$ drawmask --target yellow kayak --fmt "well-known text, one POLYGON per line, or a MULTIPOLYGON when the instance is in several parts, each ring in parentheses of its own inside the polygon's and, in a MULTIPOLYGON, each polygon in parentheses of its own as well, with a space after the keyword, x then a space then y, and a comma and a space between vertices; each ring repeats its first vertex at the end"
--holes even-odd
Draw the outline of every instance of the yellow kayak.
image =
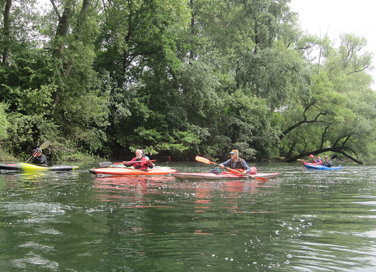
POLYGON ((40 166, 32 164, 26 163, 17 163, 14 170, 21 170, 28 173, 42 172, 45 171, 70 171, 78 168, 78 166, 60 165, 48 167, 40 166))

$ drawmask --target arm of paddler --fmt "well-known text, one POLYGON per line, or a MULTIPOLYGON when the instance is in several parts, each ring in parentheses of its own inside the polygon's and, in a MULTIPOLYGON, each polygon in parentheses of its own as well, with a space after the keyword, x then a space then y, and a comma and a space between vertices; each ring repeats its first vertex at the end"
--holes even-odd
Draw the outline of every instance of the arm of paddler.
POLYGON ((244 175, 246 175, 250 173, 251 169, 248 165, 244 159, 242 162, 242 166, 244 170, 245 169, 242 173, 244 175))

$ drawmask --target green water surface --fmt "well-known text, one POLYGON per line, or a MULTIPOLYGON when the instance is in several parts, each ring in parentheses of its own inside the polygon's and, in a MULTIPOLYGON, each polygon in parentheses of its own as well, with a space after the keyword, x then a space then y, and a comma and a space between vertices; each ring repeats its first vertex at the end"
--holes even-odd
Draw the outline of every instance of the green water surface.
MULTIPOLYGON (((260 172, 282 172, 279 177, 268 182, 244 181, 198 181, 178 180, 172 177, 127 178, 123 177, 97 177, 87 172, 91 165, 84 165, 72 172, 49 172, 38 175, 26 175, 16 172, 3 172, 0 177, 0 271, 214 271, 372 271, 376 263, 376 166, 343 165, 340 171, 305 171, 301 164, 261 163, 256 165, 260 172)), ((178 162, 169 164, 181 172, 208 172, 212 167, 200 163, 178 162)))

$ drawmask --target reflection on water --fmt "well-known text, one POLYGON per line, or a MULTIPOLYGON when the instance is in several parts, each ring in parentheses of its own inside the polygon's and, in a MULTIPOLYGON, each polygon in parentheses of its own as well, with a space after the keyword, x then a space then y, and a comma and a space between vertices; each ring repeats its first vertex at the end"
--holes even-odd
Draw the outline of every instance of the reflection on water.
POLYGON ((188 181, 184 182, 180 181, 175 182, 175 178, 171 176, 153 177, 145 177, 129 178, 112 176, 114 177, 94 177, 94 185, 97 190, 102 201, 114 201, 121 202, 123 201, 128 203, 134 201, 140 203, 147 201, 148 194, 176 195, 177 191, 182 191, 186 195, 190 195, 199 200, 203 198, 210 199, 215 192, 227 192, 228 194, 225 198, 238 198, 243 193, 256 194, 258 186, 265 188, 279 185, 275 181, 271 180, 266 184, 265 182, 243 181, 188 181))
MULTIPOLYGON (((369 271, 375 266, 376 255, 376 216, 375 167, 346 165, 339 171, 321 172, 304 170, 301 164, 258 164, 259 172, 282 172, 281 176, 268 182, 244 181, 183 181, 170 177, 127 178, 123 177, 95 177, 82 167, 77 171, 62 173, 47 172, 37 175, 29 176, 18 173, 4 173, 0 175, 0 266, 3 271, 238 271, 369 271)), ((171 165, 181 172, 206 172, 211 168, 195 163, 176 163, 171 165)))

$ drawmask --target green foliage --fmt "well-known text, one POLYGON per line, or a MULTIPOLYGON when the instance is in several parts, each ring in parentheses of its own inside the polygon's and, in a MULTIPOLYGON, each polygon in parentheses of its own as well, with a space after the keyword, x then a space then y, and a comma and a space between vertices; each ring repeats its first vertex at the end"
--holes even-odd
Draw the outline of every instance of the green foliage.
POLYGON ((20 113, 9 113, 8 118, 10 125, 8 129, 8 141, 15 151, 19 152, 26 147, 29 143, 33 143, 38 142, 34 140, 33 135, 38 135, 37 131, 38 124, 41 124, 43 122, 43 118, 37 115, 33 116, 34 115, 24 115, 20 113))
POLYGON ((47 3, 43 14, 39 14, 34 7, 35 1, 21 0, 19 5, 12 6, 8 31, 4 22, 0 22, 0 100, 5 103, 0 105, 0 139, 8 152, 23 156, 34 146, 46 140, 51 140, 50 156, 57 159, 81 159, 93 156, 125 156, 142 147, 150 155, 168 153, 179 159, 191 159, 198 154, 218 159, 227 159, 230 149, 240 149, 243 158, 265 160, 282 155, 293 160, 310 152, 341 152, 347 156, 362 160, 373 161, 375 148, 375 94, 370 88, 372 78, 366 73, 371 66, 372 53, 362 51, 367 41, 354 35, 343 34, 339 48, 334 47, 328 37, 322 39, 302 32, 299 28, 296 14, 291 12, 288 5, 289 0, 233 1, 208 0, 174 1, 115 0, 111 1, 55 1, 56 9, 47 3))
MULTIPOLYGON (((152 155, 157 154, 161 151, 165 151, 168 150, 175 154, 181 154, 185 151, 190 149, 194 149, 200 143, 200 139, 197 135, 190 131, 174 131, 169 135, 160 132, 155 129, 150 130, 146 130, 143 128, 139 128, 135 131, 139 138, 136 142, 149 143, 149 145, 143 145, 143 149, 144 149, 146 153, 152 155)), ((129 149, 133 152, 141 147, 139 145, 130 144, 129 149)))
POLYGON ((25 89, 17 88, 10 94, 14 94, 15 98, 15 105, 17 106, 17 110, 24 113, 28 114, 32 114, 43 115, 48 112, 49 107, 51 106, 52 100, 52 94, 56 89, 56 85, 50 85, 46 86, 42 85, 39 89, 25 89))
POLYGON ((55 160, 73 162, 92 162, 97 161, 100 159, 98 157, 94 156, 91 154, 79 152, 77 151, 73 152, 70 150, 66 151, 56 152, 54 158, 55 160))
POLYGON ((1 141, 7 138, 7 129, 9 128, 10 124, 8 120, 7 113, 6 115, 6 110, 8 107, 9 106, 3 103, 0 103, 0 141, 1 141))
POLYGON ((370 64, 369 53, 361 54, 361 49, 365 44, 363 40, 350 35, 345 35, 338 50, 332 47, 325 41, 322 53, 325 57, 322 68, 312 70, 317 73, 311 75, 311 91, 309 96, 302 96, 295 107, 288 108, 284 113, 286 117, 283 125, 294 129, 286 132, 282 142, 282 146, 290 157, 314 151, 318 152, 326 150, 343 153, 357 161, 361 161, 368 157, 370 144, 372 145, 374 132, 373 125, 375 119, 374 108, 376 96, 373 91, 369 89, 371 82, 369 76, 364 71, 370 64), (363 101, 366 96, 367 102, 363 101))

